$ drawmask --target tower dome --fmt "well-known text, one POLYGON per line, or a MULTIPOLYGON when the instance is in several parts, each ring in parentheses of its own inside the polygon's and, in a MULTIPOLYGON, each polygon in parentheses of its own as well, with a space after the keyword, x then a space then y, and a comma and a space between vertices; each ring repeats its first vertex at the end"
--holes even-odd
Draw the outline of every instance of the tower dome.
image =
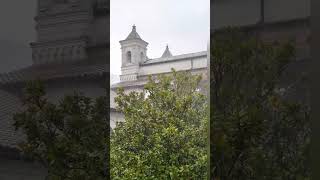
POLYGON ((167 45, 165 50, 162 56, 161 57, 161 58, 165 58, 172 57, 172 54, 169 49, 168 45, 167 45))

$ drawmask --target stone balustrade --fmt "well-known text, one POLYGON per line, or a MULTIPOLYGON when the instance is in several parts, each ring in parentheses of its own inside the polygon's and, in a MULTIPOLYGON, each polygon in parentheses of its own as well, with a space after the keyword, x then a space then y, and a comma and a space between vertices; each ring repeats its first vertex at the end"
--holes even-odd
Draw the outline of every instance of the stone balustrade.
POLYGON ((137 74, 131 74, 129 75, 122 75, 120 76, 120 80, 121 82, 130 81, 136 81, 137 79, 137 74))
POLYGON ((60 62, 71 61, 82 60, 87 58, 87 54, 86 45, 84 42, 79 42, 77 43, 63 44, 63 46, 59 45, 50 45, 48 46, 45 44, 42 45, 40 44, 33 46, 32 47, 32 56, 34 64, 46 64, 54 62, 60 62))

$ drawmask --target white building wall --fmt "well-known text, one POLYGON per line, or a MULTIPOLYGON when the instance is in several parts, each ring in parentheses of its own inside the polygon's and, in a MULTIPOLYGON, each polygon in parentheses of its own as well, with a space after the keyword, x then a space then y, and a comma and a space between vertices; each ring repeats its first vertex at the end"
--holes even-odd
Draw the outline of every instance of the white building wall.
POLYGON ((177 71, 181 71, 195 69, 202 68, 206 68, 207 62, 207 61, 206 57, 202 57, 198 58, 189 59, 174 61, 170 62, 160 63, 142 66, 140 67, 139 71, 139 75, 141 76, 158 74, 163 73, 170 73, 172 68, 173 68, 177 71))
POLYGON ((173 68, 177 70, 186 70, 191 69, 191 62, 190 60, 186 60, 184 61, 177 61, 168 63, 154 64, 146 66, 142 66, 139 71, 139 75, 149 75, 153 74, 166 73, 171 72, 171 68, 173 68))
POLYGON ((201 58, 193 59, 193 69, 203 68, 207 68, 207 64, 208 60, 207 62, 207 57, 203 57, 201 58))
POLYGON ((12 94, 6 91, 0 90, 0 99, 1 97, 0 104, 0 145, 2 146, 15 147, 24 140, 25 136, 24 135, 21 131, 15 131, 15 129, 13 125, 14 124, 13 115, 19 111, 21 107, 22 106, 21 101, 15 94, 12 94))
POLYGON ((112 129, 116 127, 116 122, 123 122, 124 120, 124 115, 122 113, 116 112, 110 112, 110 126, 112 129))

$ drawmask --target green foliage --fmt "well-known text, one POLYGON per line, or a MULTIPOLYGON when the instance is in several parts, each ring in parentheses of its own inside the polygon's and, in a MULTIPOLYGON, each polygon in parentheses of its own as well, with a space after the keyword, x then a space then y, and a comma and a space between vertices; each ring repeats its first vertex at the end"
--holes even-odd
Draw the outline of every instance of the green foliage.
POLYGON ((159 81, 155 80, 150 77, 148 83, 145 87, 143 92, 135 92, 125 93, 123 89, 119 89, 116 99, 118 106, 118 110, 124 113, 125 117, 125 122, 118 123, 111 136, 111 175, 112 179, 172 179, 205 179, 207 175, 207 137, 208 110, 206 97, 198 91, 198 86, 201 79, 200 76, 194 76, 186 72, 178 72, 173 71, 173 76, 163 76, 159 77, 159 81))
POLYGON ((17 113, 14 117, 16 129, 22 130, 26 135, 26 141, 19 146, 24 153, 41 162, 48 170, 48 179, 56 180, 63 179, 63 180, 72 179, 78 180, 85 179, 105 179, 106 175, 106 164, 107 160, 106 147, 106 140, 109 135, 109 129, 107 126, 106 99, 103 97, 93 100, 78 93, 64 97, 59 103, 55 104, 48 101, 45 97, 45 90, 43 84, 37 81, 28 83, 23 101, 24 103, 23 111, 17 113))
POLYGON ((212 40, 210 71, 211 94, 210 134, 210 148, 211 178, 224 180, 235 179, 243 180, 254 179, 301 179, 309 177, 309 172, 307 162, 310 133, 308 110, 305 106, 289 101, 277 91, 283 71, 294 57, 295 50, 292 42, 278 43, 266 43, 252 36, 248 36, 236 29, 228 28, 213 35, 212 40))

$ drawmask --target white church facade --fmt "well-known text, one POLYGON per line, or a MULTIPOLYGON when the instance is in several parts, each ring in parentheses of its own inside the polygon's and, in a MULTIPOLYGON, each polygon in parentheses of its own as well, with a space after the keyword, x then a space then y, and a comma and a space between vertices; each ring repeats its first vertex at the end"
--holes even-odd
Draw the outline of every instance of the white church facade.
POLYGON ((135 24, 132 28, 132 30, 126 39, 120 41, 122 54, 122 64, 121 69, 120 82, 115 84, 111 85, 110 96, 110 105, 111 109, 110 118, 110 124, 113 129, 116 125, 116 122, 125 120, 124 119, 123 115, 117 111, 117 106, 113 99, 117 96, 116 92, 117 88, 121 87, 124 88, 125 92, 138 91, 142 91, 144 86, 148 81, 148 76, 156 76, 162 74, 169 74, 172 72, 172 68, 178 71, 189 71, 192 73, 201 74, 204 82, 209 78, 207 78, 208 70, 207 72, 208 62, 208 50, 193 53, 177 55, 172 55, 168 46, 166 48, 163 53, 161 57, 152 59, 147 57, 147 50, 148 42, 144 41, 140 36, 137 31, 135 24))

